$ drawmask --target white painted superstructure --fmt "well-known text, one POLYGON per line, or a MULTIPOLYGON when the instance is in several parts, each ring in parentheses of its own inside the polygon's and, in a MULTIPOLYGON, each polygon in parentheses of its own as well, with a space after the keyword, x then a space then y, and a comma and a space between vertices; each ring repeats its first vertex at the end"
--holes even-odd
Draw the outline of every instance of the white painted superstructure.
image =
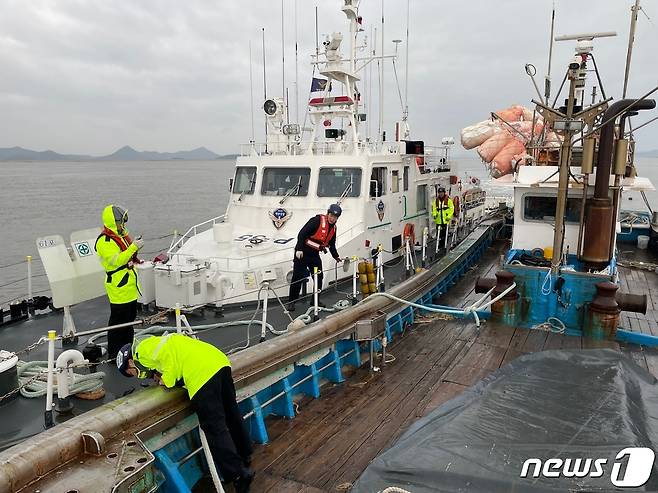
MULTIPOLYGON (((226 214, 192 227, 170 250, 168 262, 154 267, 156 305, 161 307, 233 304, 256 300, 262 283, 266 281, 282 296, 286 296, 291 275, 293 254, 299 230, 312 216, 325 212, 330 204, 339 202, 344 212, 338 221, 336 246, 341 257, 371 258, 372 250, 382 245, 384 262, 398 256, 404 243, 403 232, 413 224, 416 244, 422 240, 423 229, 427 227, 434 235, 430 208, 438 186, 444 186, 451 197, 461 197, 464 190, 475 188, 470 178, 463 184, 451 163, 449 152, 455 140, 446 137, 438 147, 425 146, 423 141, 410 141, 406 115, 395 124, 394 139, 387 142, 383 133, 373 140, 361 134, 362 123, 367 117, 359 88, 360 74, 369 63, 390 57, 357 55, 360 23, 356 1, 346 0, 343 9, 349 25, 347 57, 341 55, 342 34, 335 33, 323 43, 325 50, 314 58, 313 65, 324 79, 321 96, 310 98, 306 120, 311 121, 310 129, 289 122, 288 109, 283 99, 268 99, 264 104, 267 132, 266 144, 246 144, 237 160, 226 214), (308 140, 302 139, 305 133, 311 134, 308 140)), ((454 229, 472 225, 484 215, 484 196, 478 189, 470 197, 468 209, 454 229)), ((328 256, 324 256, 325 286, 334 279, 352 275, 351 270, 346 272, 328 256)))

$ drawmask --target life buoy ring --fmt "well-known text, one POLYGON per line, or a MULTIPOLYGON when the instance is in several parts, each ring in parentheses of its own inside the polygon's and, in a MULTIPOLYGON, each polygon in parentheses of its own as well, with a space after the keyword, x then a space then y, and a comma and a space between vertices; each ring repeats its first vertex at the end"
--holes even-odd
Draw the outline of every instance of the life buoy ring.
POLYGON ((456 195, 453 199, 452 198, 453 202, 454 210, 453 217, 457 218, 459 217, 460 209, 460 199, 459 195, 456 195))
POLYGON ((415 158, 416 164, 420 172, 423 173, 425 172, 425 161, 424 156, 416 156, 415 158))
POLYGON ((411 246, 415 245, 415 228, 413 223, 406 223, 403 232, 403 240, 405 243, 407 239, 409 239, 411 246))

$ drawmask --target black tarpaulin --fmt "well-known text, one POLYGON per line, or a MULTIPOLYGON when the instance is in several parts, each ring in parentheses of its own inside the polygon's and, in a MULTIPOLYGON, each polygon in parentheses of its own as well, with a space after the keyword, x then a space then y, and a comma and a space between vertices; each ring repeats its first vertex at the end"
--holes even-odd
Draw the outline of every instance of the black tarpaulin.
POLYGON ((655 451, 658 444, 658 385, 654 377, 620 352, 609 350, 561 350, 541 352, 520 357, 438 408, 411 426, 392 447, 376 458, 367 468, 352 489, 353 493, 373 493, 394 486, 416 493, 429 492, 495 492, 640 491, 658 491, 658 475, 654 466, 644 465, 642 452, 632 452, 632 457, 616 459, 619 452, 628 447, 647 447, 655 451), (540 460, 539 468, 559 477, 534 477, 535 465, 530 466, 527 479, 520 477, 525 460, 533 458, 540 460), (614 487, 613 481, 631 481, 644 472, 651 475, 645 485, 631 489, 614 487), (603 475, 597 476, 596 459, 603 475), (583 477, 574 477, 574 467, 583 477))

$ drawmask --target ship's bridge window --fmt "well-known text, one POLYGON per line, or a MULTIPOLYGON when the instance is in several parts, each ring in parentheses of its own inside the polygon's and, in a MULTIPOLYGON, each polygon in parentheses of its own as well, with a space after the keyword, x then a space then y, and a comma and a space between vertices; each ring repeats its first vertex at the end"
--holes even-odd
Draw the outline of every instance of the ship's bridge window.
POLYGON ((237 166, 232 191, 235 194, 254 194, 257 172, 257 168, 254 166, 237 166))
POLYGON ((308 192, 311 168, 303 168, 297 167, 293 168, 283 167, 271 167, 264 170, 261 193, 267 196, 307 196, 308 192))
MULTIPOLYGON (((524 208, 523 213, 525 221, 536 221, 555 222, 557 199, 555 196, 538 196, 526 195, 524 198, 524 208)), ((565 217, 565 221, 569 223, 576 223, 580 222, 581 198, 567 198, 565 217)))
POLYGON ((317 194, 320 197, 341 197, 345 193, 347 197, 357 197, 360 195, 362 170, 359 168, 329 167, 320 169, 319 174, 317 194))

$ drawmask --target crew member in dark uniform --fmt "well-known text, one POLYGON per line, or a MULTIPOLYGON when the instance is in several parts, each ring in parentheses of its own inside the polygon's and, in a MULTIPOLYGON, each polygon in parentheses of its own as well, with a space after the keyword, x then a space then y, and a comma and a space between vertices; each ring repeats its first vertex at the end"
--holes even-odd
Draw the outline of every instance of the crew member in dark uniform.
POLYGON ((289 311, 295 311, 295 302, 299 297, 302 284, 309 275, 313 275, 314 267, 318 267, 318 290, 321 290, 323 281, 322 264, 320 252, 326 253, 327 247, 332 256, 337 262, 341 260, 335 247, 336 233, 336 223, 342 212, 341 207, 337 204, 331 204, 326 214, 319 214, 310 219, 299 232, 293 262, 293 274, 290 287, 287 307, 289 311))

